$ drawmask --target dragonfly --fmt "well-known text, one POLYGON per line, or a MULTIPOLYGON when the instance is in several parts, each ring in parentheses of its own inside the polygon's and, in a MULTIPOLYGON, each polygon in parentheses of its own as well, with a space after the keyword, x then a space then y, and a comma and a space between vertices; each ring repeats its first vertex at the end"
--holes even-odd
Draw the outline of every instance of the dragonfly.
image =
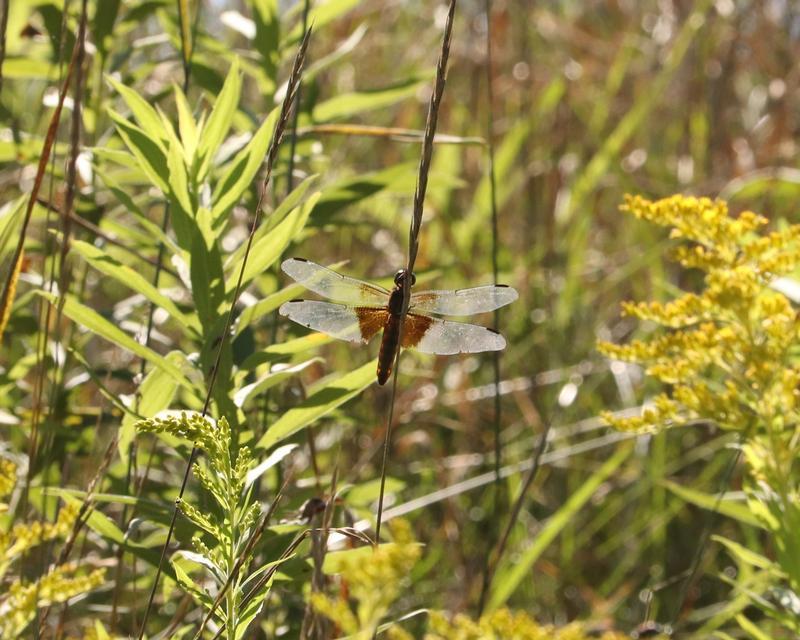
POLYGON ((515 301, 518 297, 516 290, 506 285, 497 284, 457 290, 411 291, 407 313, 402 314, 406 287, 415 285, 416 279, 412 273, 409 278, 404 268, 396 272, 392 290, 344 275, 303 258, 289 258, 280 267, 289 276, 310 291, 333 301, 295 300, 283 304, 279 309, 280 314, 303 326, 339 339, 356 343, 368 343, 378 332, 383 331, 377 366, 377 382, 382 386, 388 381, 399 348, 412 348, 424 353, 446 355, 503 350, 506 345, 505 338, 495 330, 482 326, 444 319, 436 316, 464 316, 492 311, 515 301))

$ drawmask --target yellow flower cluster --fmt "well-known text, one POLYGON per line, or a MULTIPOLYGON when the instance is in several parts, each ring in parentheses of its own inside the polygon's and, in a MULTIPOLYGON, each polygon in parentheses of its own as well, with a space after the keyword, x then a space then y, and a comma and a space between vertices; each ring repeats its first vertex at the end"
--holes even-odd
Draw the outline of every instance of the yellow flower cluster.
POLYGON ((0 637, 5 638, 18 637, 34 619, 38 609, 52 604, 64 602, 75 596, 91 591, 103 583, 105 570, 100 568, 84 575, 75 575, 81 567, 74 563, 66 563, 58 566, 36 581, 29 583, 24 583, 17 579, 10 584, 0 610, 0 637))
MULTIPOLYGON (((12 491, 16 482, 16 475, 17 465, 10 460, 0 457, 0 500, 6 498, 12 491)), ((0 501, 0 513, 7 511, 8 505, 0 501)))
POLYGON ((648 374, 671 386, 671 394, 658 396, 640 417, 622 419, 605 416, 614 427, 627 430, 655 429, 699 418, 713 420, 721 427, 746 433, 774 427, 778 415, 783 426, 794 428, 800 417, 800 366, 790 354, 800 339, 800 319, 786 296, 771 287, 776 278, 791 275, 800 265, 800 224, 766 234, 761 230, 768 220, 749 211, 730 217, 726 203, 703 198, 675 196, 654 202, 638 197, 627 197, 622 211, 671 229, 671 237, 685 241, 672 254, 685 267, 704 271, 704 288, 699 293, 688 292, 669 302, 624 303, 622 313, 660 325, 665 331, 645 340, 636 340, 627 345, 599 344, 600 351, 612 358, 644 364, 648 374))
POLYGON ((654 202, 638 196, 627 196, 621 210, 640 218, 671 229, 671 237, 688 239, 710 250, 709 254, 729 263, 735 260, 742 238, 768 223, 767 219, 746 210, 736 218, 729 217, 728 206, 724 201, 676 195, 654 202))
POLYGON ((79 510, 79 504, 68 504, 62 508, 55 523, 42 522, 36 521, 28 524, 20 523, 13 526, 9 532, 0 532, 0 578, 4 575, 10 563, 16 558, 20 557, 32 548, 44 542, 66 537, 71 531, 79 510))
MULTIPOLYGON (((39 608, 66 601, 70 598, 89 591, 102 584, 105 570, 98 570, 76 576, 82 570, 78 564, 62 564, 51 569, 47 574, 33 581, 23 581, 17 578, 4 585, 0 597, 0 638, 17 638, 34 619, 39 608)), ((80 508, 78 504, 67 504, 60 511, 55 523, 37 521, 28 524, 18 523, 8 531, 0 531, 0 580, 4 577, 13 561, 22 557, 31 549, 39 544, 68 536, 71 532, 80 508)), ((16 465, 0 457, 0 498, 10 494, 14 487, 16 479, 16 465)))
MULTIPOLYGON (((347 553, 342 556, 338 570, 349 591, 349 595, 359 605, 353 610, 343 595, 333 598, 320 593, 311 594, 311 603, 315 610, 333 621, 344 634, 351 635, 354 640, 370 640, 392 604, 399 595, 408 575, 420 556, 420 547, 413 539, 408 522, 397 520, 390 525, 394 542, 380 545, 366 555, 362 553, 347 553)), ((399 639, 405 634, 396 628, 393 635, 399 639)))
POLYGON ((558 628, 539 624, 524 612, 513 612, 504 608, 483 616, 477 622, 464 615, 456 615, 451 622, 440 612, 432 612, 430 616, 430 630, 424 640, 588 640, 592 638, 602 640, 624 640, 630 636, 619 633, 607 631, 599 635, 595 633, 590 634, 583 626, 577 623, 558 628))

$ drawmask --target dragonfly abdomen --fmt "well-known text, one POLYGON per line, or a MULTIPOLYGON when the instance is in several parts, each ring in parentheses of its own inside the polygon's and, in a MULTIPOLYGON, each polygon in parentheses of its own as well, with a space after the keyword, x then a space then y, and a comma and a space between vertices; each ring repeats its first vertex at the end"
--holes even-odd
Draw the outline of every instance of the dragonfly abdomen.
POLYGON ((390 313, 386 323, 383 334, 379 353, 377 371, 378 385, 384 385, 391 374, 399 343, 400 319, 390 313))

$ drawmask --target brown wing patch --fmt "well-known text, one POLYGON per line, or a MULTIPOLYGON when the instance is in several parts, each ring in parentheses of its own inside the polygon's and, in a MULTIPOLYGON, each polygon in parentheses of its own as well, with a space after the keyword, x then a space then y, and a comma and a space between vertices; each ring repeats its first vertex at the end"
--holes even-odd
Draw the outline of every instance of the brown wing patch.
POLYGON ((417 345, 434 321, 433 318, 421 314, 408 313, 403 324, 402 337, 402 346, 405 348, 413 347, 417 345))
POLYGON ((355 307, 355 311, 358 317, 359 327, 363 340, 367 342, 379 331, 385 327, 388 317, 388 312, 386 308, 364 307, 355 307))
POLYGON ((440 297, 439 292, 435 291, 422 291, 418 292, 414 292, 412 296, 412 303, 427 303, 429 304, 435 300, 440 297))

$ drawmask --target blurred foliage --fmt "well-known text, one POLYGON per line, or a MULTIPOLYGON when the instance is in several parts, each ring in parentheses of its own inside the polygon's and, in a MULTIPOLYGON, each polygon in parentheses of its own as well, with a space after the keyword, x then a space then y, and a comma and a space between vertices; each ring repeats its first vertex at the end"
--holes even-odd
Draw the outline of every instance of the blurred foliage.
MULTIPOLYGON (((39 576, 32 578, 9 575, 12 568, 22 571, 22 567, 32 564, 32 551, 37 547, 68 537, 72 531, 79 511, 78 506, 68 505, 59 511, 57 518, 53 523, 37 521, 28 524, 20 522, 12 526, 9 531, 0 531, 0 579, 4 584, 3 593, 0 597, 0 633, 3 637, 12 638, 20 636, 36 618, 37 612, 41 609, 85 594, 103 584, 105 570, 100 568, 88 571, 77 562, 64 562, 46 568, 39 576)), ((7 499, 16 486, 17 467, 11 460, 0 457, 0 500, 7 499)), ((0 503, 3 511, 9 505, 0 503)))
MULTIPOLYGON (((427 101, 446 8, 426 1, 314 0, 308 17, 314 28, 299 105, 295 144, 287 136, 269 186, 228 341, 214 364, 264 174, 262 164, 302 30, 303 3, 266 0, 168 2, 164 0, 88 1, 88 43, 79 94, 68 92, 45 181, 26 230, 24 260, 11 264, 46 134, 76 40, 82 2, 12 0, 7 18, 0 98, 0 284, 20 269, 0 352, 0 452, 26 470, 0 516, 0 531, 57 521, 59 504, 78 505, 115 435, 119 453, 104 475, 73 555, 82 572, 107 565, 104 586, 51 608, 44 625, 63 634, 137 635, 192 445, 170 433, 136 439, 135 425, 167 409, 200 412, 211 375, 217 376, 209 415, 230 422, 229 454, 250 448, 254 469, 265 469, 251 490, 263 513, 281 495, 252 557, 266 565, 281 558, 300 533, 323 523, 308 505, 329 504, 331 547, 342 550, 373 525, 389 392, 373 384, 377 345, 357 349, 290 325, 275 314, 281 303, 305 294, 276 267, 285 255, 299 255, 383 285, 403 262, 427 101), (82 107, 73 207, 67 212, 71 114, 82 107), (182 26, 179 5, 190 11, 182 26)), ((442 611, 441 628, 456 634, 519 616, 541 627, 633 630, 646 620, 670 623, 682 638, 777 637, 798 609, 785 560, 796 539, 780 539, 795 511, 778 510, 764 486, 783 492, 768 462, 781 447, 759 438, 747 442, 743 464, 728 475, 732 443, 744 426, 712 423, 646 434, 609 431, 597 415, 608 409, 621 419, 642 416, 642 400, 661 391, 636 363, 606 360, 595 351, 597 338, 620 345, 650 334, 652 323, 619 316, 622 299, 654 300, 667 307, 677 291, 701 291, 704 274, 669 263, 667 232, 617 212, 624 192, 655 200, 678 192, 726 199, 735 220, 742 209, 764 211, 778 234, 795 222, 800 169, 797 165, 799 10, 792 3, 743 0, 608 2, 494 0, 488 21, 481 2, 459 2, 417 262, 417 287, 456 288, 489 283, 492 276, 491 194, 486 139, 494 138, 500 280, 517 288, 521 299, 498 315, 508 345, 501 361, 502 482, 494 487, 493 373, 489 356, 433 358, 407 352, 401 359, 387 487, 389 521, 403 515, 425 550, 381 615, 391 622, 421 608, 442 611), (553 423, 542 467, 513 525, 483 620, 477 609, 488 555, 505 526, 542 428, 553 423), (717 537, 703 549, 699 578, 682 598, 682 579, 709 525, 717 537), (492 37, 494 102, 487 103, 485 42, 488 28, 492 37)), ((336 584, 319 572, 319 537, 307 535, 275 573, 268 602, 249 627, 256 637, 300 637, 311 583, 336 584)), ((166 562, 146 631, 193 635, 203 612, 181 588, 173 565, 166 562)), ((55 558, 53 545, 39 545, 13 572, 30 585, 55 558)), ((183 500, 202 515, 218 507, 213 495, 193 476, 183 500)), ((179 514, 170 552, 189 549, 197 527, 179 514)), ((422 638, 428 623, 417 615, 401 623, 405 632, 422 638)), ((775 319, 791 322, 796 303, 784 303, 775 319)), ((795 445, 791 422, 781 432, 795 445)), ((712 404, 694 414, 710 418, 712 404)))

